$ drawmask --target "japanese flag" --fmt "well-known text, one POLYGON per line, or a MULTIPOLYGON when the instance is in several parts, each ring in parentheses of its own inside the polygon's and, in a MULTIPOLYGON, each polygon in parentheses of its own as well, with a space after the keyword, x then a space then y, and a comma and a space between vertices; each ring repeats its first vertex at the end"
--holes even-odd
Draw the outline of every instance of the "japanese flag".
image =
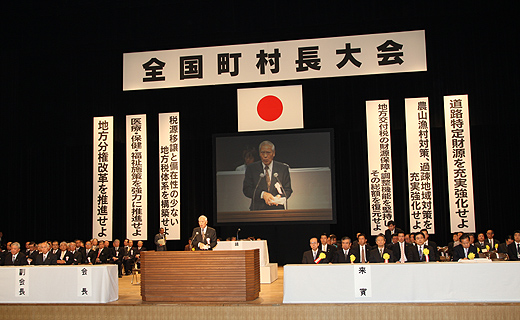
POLYGON ((276 130, 285 129, 295 129, 304 127, 303 120, 302 85, 296 86, 268 87, 257 88, 237 89, 238 109, 238 132, 249 131, 276 130))

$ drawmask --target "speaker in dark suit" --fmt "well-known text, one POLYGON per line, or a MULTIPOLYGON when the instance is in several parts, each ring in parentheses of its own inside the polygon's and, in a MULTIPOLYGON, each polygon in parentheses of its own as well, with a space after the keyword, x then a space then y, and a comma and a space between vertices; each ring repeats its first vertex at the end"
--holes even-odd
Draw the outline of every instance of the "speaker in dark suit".
POLYGON ((356 258, 354 262, 356 263, 360 263, 369 262, 369 257, 370 251, 372 248, 367 242, 366 236, 362 233, 358 235, 358 237, 357 244, 352 246, 351 248, 353 252, 352 253, 356 258), (366 259, 364 260, 366 261, 362 261, 362 258, 366 259))
POLYGON ((382 233, 376 237, 376 246, 371 249, 369 253, 369 259, 370 263, 380 263, 385 262, 385 261, 384 257, 386 253, 388 256, 388 262, 394 262, 393 255, 392 251, 386 247, 385 242, 385 237, 382 233))
POLYGON ((85 248, 85 254, 83 263, 86 264, 95 264, 97 256, 97 251, 91 248, 85 248))
POLYGON ((431 261, 429 262, 437 261, 434 248, 430 246, 425 244, 425 237, 423 233, 419 232, 420 233, 417 233, 415 237, 416 241, 416 245, 415 245, 413 250, 411 251, 413 255, 413 257, 412 255, 413 261, 410 262, 422 262, 431 261), (429 250, 428 254, 425 253, 425 249, 429 250))
POLYGON ((284 205, 273 204, 272 201, 277 196, 289 199, 292 193, 291 181, 290 177, 289 168, 287 164, 275 161, 273 159, 275 155, 275 147, 273 143, 269 141, 264 141, 259 145, 259 149, 261 161, 255 162, 247 166, 244 177, 243 186, 243 192, 245 196, 251 199, 250 210, 276 210, 285 209, 284 205))
POLYGON ((208 220, 206 216, 202 215, 198 219, 199 227, 194 228, 192 234, 192 247, 196 250, 212 250, 217 244, 217 237, 215 229, 207 226, 208 220))

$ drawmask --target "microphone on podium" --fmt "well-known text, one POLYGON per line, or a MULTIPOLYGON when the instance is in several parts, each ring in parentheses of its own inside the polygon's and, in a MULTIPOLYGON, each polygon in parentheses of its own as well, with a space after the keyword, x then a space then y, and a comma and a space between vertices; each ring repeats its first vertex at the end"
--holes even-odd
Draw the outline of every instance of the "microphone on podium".
POLYGON ((255 210, 255 205, 254 207, 255 201, 255 197, 256 191, 258 187, 260 182, 265 175, 264 173, 261 173, 259 174, 260 178, 257 183, 254 190, 252 200, 252 210, 255 210))

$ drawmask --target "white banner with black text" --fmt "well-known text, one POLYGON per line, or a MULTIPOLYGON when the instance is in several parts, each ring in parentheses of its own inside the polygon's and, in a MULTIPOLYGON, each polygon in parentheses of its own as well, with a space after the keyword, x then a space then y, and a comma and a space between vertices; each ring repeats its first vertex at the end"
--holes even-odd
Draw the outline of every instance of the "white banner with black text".
POLYGON ((147 137, 146 114, 139 115, 126 115, 126 162, 127 182, 126 233, 128 239, 135 240, 147 240, 147 137))
POLYGON ((222 46, 128 53, 123 54, 123 91, 131 90, 199 86, 221 84, 259 82, 331 77, 427 71, 425 32, 424 30, 402 32, 310 39, 222 46))
POLYGON ((165 232, 169 240, 180 240, 180 125, 179 112, 165 113, 159 114, 159 181, 160 203, 160 227, 164 228, 165 232))
POLYGON ((113 158, 114 124, 113 117, 109 116, 107 117, 94 117, 93 120, 93 233, 91 237, 106 240, 112 241, 113 187, 113 158))
POLYGON ((379 100, 375 101, 366 101, 367 130, 369 181, 370 207, 371 235, 377 235, 380 233, 384 233, 387 228, 387 223, 393 219, 393 203, 392 172, 391 149, 390 126, 390 113, 388 100, 379 100))
POLYGON ((428 97, 422 98, 413 98, 405 99, 406 132, 407 146, 408 178, 410 218, 410 232, 418 232, 423 229, 427 229, 429 234, 435 234, 434 221, 433 194, 432 181, 431 156, 430 137, 430 127, 429 104, 428 97))
POLYGON ((471 154, 468 97, 467 95, 455 95, 453 96, 444 96, 444 105, 447 153, 448 187, 450 206, 450 212, 451 232, 475 232, 475 217, 473 195, 472 166, 471 154))

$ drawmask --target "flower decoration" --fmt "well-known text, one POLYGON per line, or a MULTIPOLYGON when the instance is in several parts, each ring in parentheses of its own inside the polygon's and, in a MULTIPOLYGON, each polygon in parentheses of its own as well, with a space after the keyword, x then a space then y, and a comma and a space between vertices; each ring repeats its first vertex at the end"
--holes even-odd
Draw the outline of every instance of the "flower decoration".
POLYGON ((389 260, 390 259, 390 255, 388 253, 384 253, 383 255, 383 259, 385 260, 389 260))
POLYGON ((471 260, 473 260, 475 258, 475 254, 471 252, 471 253, 468 254, 468 258, 471 260))

